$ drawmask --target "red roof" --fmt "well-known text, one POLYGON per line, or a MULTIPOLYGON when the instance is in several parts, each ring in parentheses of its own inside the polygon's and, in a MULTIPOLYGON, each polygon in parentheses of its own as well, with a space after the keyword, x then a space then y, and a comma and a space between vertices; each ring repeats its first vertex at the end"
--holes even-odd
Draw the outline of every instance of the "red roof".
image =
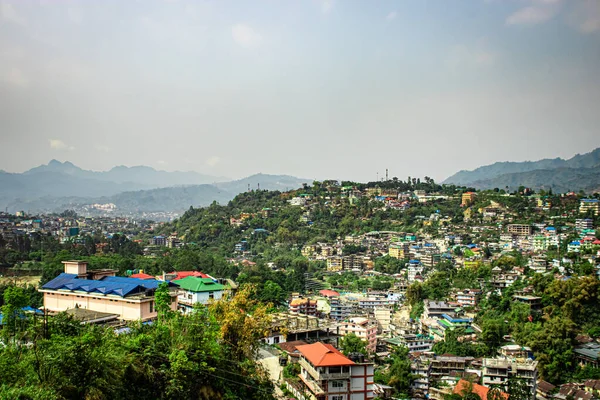
POLYGON ((600 245, 600 239, 597 239, 591 244, 596 245, 600 245))
MULTIPOLYGON (((486 400, 488 392, 491 388, 475 383, 471 383, 463 379, 460 379, 454 389, 452 393, 462 395, 464 391, 468 391, 471 384, 472 386, 471 392, 477 394, 482 400, 486 400)), ((509 395, 504 392, 499 392, 504 399, 508 399, 509 395)))
POLYGON ((133 274, 130 276, 131 278, 146 279, 155 279, 155 277, 144 273, 136 273, 138 274, 133 274))
POLYGON ((176 277, 171 281, 173 281, 185 278, 189 276, 191 276, 203 278, 212 278, 209 276, 201 272, 195 271, 179 271, 177 272, 176 273, 176 277))
POLYGON ((320 290, 319 292, 322 296, 329 297, 339 297, 340 295, 341 294, 336 291, 326 289, 324 290, 320 290))
POLYGON ((325 344, 321 342, 317 342, 309 345, 296 346, 296 348, 305 358, 309 360, 312 365, 316 367, 335 366, 345 366, 354 365, 355 363, 349 359, 333 346, 329 344, 325 344))

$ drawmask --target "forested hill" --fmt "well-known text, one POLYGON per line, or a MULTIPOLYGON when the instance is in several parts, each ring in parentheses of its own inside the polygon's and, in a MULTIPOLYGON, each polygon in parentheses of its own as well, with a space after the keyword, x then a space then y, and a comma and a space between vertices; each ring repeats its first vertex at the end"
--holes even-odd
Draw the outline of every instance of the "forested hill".
POLYGON ((520 162, 499 162, 489 165, 480 167, 470 171, 463 170, 447 178, 443 183, 461 185, 469 185, 484 189, 497 187, 502 188, 507 186, 511 189, 521 186, 531 187, 536 189, 553 187, 554 191, 567 190, 587 190, 600 187, 600 180, 597 175, 600 170, 600 147, 588 153, 575 156, 567 160, 559 158, 520 162), (560 174, 560 179, 552 179, 553 170, 560 174))

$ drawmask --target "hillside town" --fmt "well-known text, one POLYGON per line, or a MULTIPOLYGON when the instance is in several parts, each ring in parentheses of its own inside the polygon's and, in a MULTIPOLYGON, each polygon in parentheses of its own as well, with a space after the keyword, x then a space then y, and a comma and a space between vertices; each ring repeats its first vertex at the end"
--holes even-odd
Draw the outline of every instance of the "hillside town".
POLYGON ((520 399, 597 399, 600 389, 598 307, 600 269, 599 200, 574 193, 555 194, 526 189, 511 193, 502 190, 482 191, 410 181, 406 184, 392 181, 364 185, 333 181, 317 182, 292 192, 249 191, 222 208, 192 209, 174 223, 114 218, 83 217, 68 211, 58 215, 1 214, 0 222, 3 263, 16 265, 3 271, 18 283, 20 277, 41 273, 37 304, 26 304, 23 309, 48 318, 64 313, 83 324, 109 327, 119 334, 129 332, 134 321, 149 323, 160 318, 159 292, 164 292, 168 311, 189 317, 202 308, 235 298, 237 292, 251 287, 253 298, 269 307, 265 327, 255 359, 266 368, 279 397, 302 399, 428 398, 442 400, 473 393, 486 400, 489 392, 520 399), (541 334, 553 318, 548 311, 557 307, 574 307, 572 295, 588 293, 567 316, 578 325, 542 335, 555 336, 564 350, 551 356, 541 334), (204 236, 207 229, 218 229, 218 236, 204 236), (399 190, 389 186, 414 186, 413 190, 399 190), (560 365, 569 365, 567 376, 560 365), (327 226, 332 215, 337 220, 327 226))

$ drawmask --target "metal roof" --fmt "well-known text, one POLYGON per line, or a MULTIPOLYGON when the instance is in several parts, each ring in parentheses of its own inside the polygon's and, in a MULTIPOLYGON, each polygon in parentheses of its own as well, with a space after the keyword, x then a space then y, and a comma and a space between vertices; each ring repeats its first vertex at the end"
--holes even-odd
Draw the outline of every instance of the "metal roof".
POLYGON ((148 289, 155 289, 163 282, 155 280, 146 280, 134 278, 116 277, 105 277, 99 280, 80 279, 74 274, 61 273, 59 276, 42 286, 42 289, 59 290, 82 291, 88 293, 97 293, 107 295, 115 295, 123 297, 133 294, 143 293, 148 289))

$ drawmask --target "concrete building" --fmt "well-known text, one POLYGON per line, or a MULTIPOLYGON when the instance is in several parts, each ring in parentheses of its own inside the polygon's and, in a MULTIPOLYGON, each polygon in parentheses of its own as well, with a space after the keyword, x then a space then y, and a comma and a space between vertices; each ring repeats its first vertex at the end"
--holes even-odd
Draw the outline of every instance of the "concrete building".
POLYGON ((335 297, 330 299, 330 318, 340 321, 345 319, 349 317, 352 311, 352 307, 349 303, 343 302, 339 297, 335 297))
POLYGON ((434 344, 434 340, 432 336, 425 335, 419 334, 403 334, 405 335, 400 335, 393 338, 385 339, 385 341, 390 349, 391 350, 395 347, 400 346, 408 347, 409 353, 422 352, 426 352, 431 351, 434 344))
POLYGON ((392 307, 383 305, 384 306, 376 306, 373 311, 374 317, 378 324, 378 332, 381 333, 388 332, 390 328, 390 325, 392 321, 392 317, 393 311, 392 307))
POLYGON ((597 199, 581 199, 580 201, 579 212, 583 214, 586 213, 590 212, 594 215, 599 215, 600 213, 600 201, 597 199))
POLYGON ((442 301, 424 300, 424 312, 423 317, 424 319, 431 318, 441 318, 445 314, 454 315, 455 308, 442 301))
POLYGON ((526 236, 531 235, 533 231, 533 227, 531 225, 517 224, 511 224, 506 227, 508 228, 507 229, 508 233, 520 236, 526 236))
POLYGON ((341 323, 338 327, 338 335, 345 336, 352 333, 366 342, 366 349, 370 352, 375 354, 377 342, 377 322, 361 317, 355 317, 341 323))
POLYGON ((466 192, 462 194, 461 201, 461 206, 465 207, 471 205, 474 201, 476 197, 476 193, 474 192, 466 192))
MULTIPOLYGON (((61 312, 69 309, 80 308, 98 312, 118 315, 120 320, 149 320, 157 317, 154 294, 155 290, 163 282, 153 279, 143 279, 120 277, 114 276, 115 270, 87 271, 87 263, 82 261, 63 261, 65 272, 42 286, 39 290, 44 296, 44 308, 50 312, 61 312)), ((169 282, 171 299, 170 308, 175 311, 177 307, 177 287, 169 282)))
POLYGON ((373 387, 374 365, 358 358, 354 361, 344 355, 331 345, 318 342, 313 344, 297 346, 296 350, 300 353, 299 362, 301 367, 300 380, 309 393, 310 398, 316 400, 369 400, 374 398, 373 387))
POLYGON ((508 380, 513 377, 518 378, 526 382, 530 390, 531 399, 535 399, 537 386, 538 372, 537 367, 538 361, 527 359, 501 358, 483 358, 482 381, 483 385, 488 386, 499 386, 502 390, 507 391, 508 380))
POLYGON ((192 312, 193 306, 197 303, 206 304, 212 300, 220 300, 226 288, 225 286, 216 282, 209 278, 202 278, 193 276, 189 276, 172 282, 179 287, 178 303, 178 307, 182 312, 187 313, 192 312))
POLYGON ((295 298, 290 301, 289 306, 289 312, 292 314, 298 314, 313 315, 313 316, 317 314, 317 300, 311 300, 307 298, 295 298))
POLYGON ((465 289, 459 290, 456 294, 456 300, 458 304, 462 307, 476 307, 478 303, 478 300, 481 295, 482 291, 481 289, 465 289))

